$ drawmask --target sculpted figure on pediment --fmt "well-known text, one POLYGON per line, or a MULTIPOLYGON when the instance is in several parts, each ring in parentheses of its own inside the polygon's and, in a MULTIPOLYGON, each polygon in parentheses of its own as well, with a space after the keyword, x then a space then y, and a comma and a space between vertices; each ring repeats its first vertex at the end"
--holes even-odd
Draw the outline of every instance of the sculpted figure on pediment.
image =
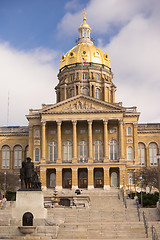
POLYGON ((102 108, 99 107, 95 108, 93 103, 90 104, 85 101, 84 104, 82 101, 78 101, 73 104, 70 104, 69 107, 65 107, 61 110, 64 111, 68 111, 66 110, 70 111, 68 110, 72 111, 79 110, 84 110, 82 111, 87 110, 85 111, 90 110, 98 110, 102 108))

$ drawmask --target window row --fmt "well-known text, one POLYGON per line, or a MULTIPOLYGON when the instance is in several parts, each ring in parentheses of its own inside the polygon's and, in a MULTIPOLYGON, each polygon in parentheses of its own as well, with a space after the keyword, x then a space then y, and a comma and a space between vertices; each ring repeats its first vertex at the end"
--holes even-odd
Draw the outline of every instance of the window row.
MULTIPOLYGON (((88 78, 88 74, 83 72, 82 75, 82 80, 87 80, 88 78)), ((74 81, 75 77, 74 73, 73 75, 72 73, 70 76, 70 81, 74 81)), ((99 74, 95 74, 95 80, 98 80, 96 81, 100 80, 100 75, 99 74)))
MULTIPOLYGON (((10 147, 6 145, 2 147, 2 169, 9 169, 10 167, 10 157, 11 159, 10 153, 11 155, 10 151, 10 147)), ((14 149, 14 168, 17 169, 15 168, 20 168, 21 166, 22 161, 23 157, 23 151, 21 146, 15 146, 14 149)), ((29 154, 28 149, 28 145, 25 150, 25 156, 24 156, 25 158, 28 157, 29 154)))
MULTIPOLYGON (((156 165, 157 165, 157 144, 155 143, 150 143, 149 148, 149 161, 151 166, 156 165)), ((139 163, 141 165, 145 165, 146 153, 145 145, 143 143, 139 143, 138 146, 139 163)))
MULTIPOLYGON (((82 89, 81 87, 81 93, 84 95, 88 96, 89 94, 89 89, 87 87, 83 87, 82 89)), ((95 98, 100 99, 100 92, 101 92, 100 88, 96 88, 95 91, 95 98)), ((70 97, 74 97, 75 95, 75 91, 73 87, 70 91, 70 97)), ((94 95, 93 92, 95 90, 92 90, 92 95, 94 95)))
MULTIPOLYGON (((87 162, 88 154, 88 144, 86 140, 82 140, 81 142, 80 140, 78 147, 79 161, 82 162, 87 162)), ((97 161, 102 161, 103 159, 103 144, 101 140, 95 140, 93 144, 93 148, 94 160, 97 161)), ((63 160, 66 161, 72 161, 72 142, 69 140, 68 140, 63 143, 63 160)), ((110 139, 109 146, 110 160, 118 160, 118 143, 116 140, 112 139, 111 141, 110 139)), ((49 161, 53 162, 56 161, 57 157, 57 142, 55 141, 53 141, 49 143, 48 152, 49 157, 49 161)), ((40 157, 40 150, 41 149, 37 148, 35 150, 35 161, 39 161, 40 157)))

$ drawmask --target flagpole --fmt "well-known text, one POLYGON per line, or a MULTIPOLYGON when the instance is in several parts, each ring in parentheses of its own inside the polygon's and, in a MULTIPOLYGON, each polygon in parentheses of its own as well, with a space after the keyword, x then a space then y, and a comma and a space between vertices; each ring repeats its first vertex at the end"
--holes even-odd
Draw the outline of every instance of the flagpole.
POLYGON ((8 128, 9 120, 9 103, 10 105, 9 99, 10 101, 9 96, 9 90, 8 92, 8 103, 7 116, 7 126, 8 128))

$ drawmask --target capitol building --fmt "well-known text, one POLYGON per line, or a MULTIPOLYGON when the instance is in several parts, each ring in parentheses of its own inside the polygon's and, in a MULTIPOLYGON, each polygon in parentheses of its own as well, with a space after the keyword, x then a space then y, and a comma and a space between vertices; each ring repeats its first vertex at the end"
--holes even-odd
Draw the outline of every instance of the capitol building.
POLYGON ((133 177, 136 170, 145 166, 149 167, 153 167, 157 165, 157 156, 160 146, 160 124, 151 123, 145 124, 138 124, 140 114, 135 107, 127 107, 123 106, 122 102, 115 102, 116 87, 114 83, 112 70, 110 64, 110 58, 107 53, 95 46, 91 36, 91 28, 86 21, 86 17, 84 13, 83 21, 78 30, 80 35, 76 45, 61 57, 58 78, 58 84, 55 88, 57 98, 57 102, 53 104, 42 104, 42 109, 30 109, 26 116, 28 121, 28 126, 10 127, 0 127, 0 172, 10 172, 18 174, 23 160, 29 156, 40 173, 43 191, 55 188, 58 190, 67 189, 89 189, 99 188, 107 191, 113 187, 127 187, 134 184, 133 177))

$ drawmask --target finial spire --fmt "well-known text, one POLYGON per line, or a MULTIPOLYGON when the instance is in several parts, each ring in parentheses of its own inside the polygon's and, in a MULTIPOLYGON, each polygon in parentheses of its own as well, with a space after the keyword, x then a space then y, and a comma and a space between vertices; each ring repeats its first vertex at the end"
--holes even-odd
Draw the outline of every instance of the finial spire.
POLYGON ((86 12, 84 8, 83 19, 84 23, 85 22, 87 18, 86 17, 87 13, 86 15, 86 12))

